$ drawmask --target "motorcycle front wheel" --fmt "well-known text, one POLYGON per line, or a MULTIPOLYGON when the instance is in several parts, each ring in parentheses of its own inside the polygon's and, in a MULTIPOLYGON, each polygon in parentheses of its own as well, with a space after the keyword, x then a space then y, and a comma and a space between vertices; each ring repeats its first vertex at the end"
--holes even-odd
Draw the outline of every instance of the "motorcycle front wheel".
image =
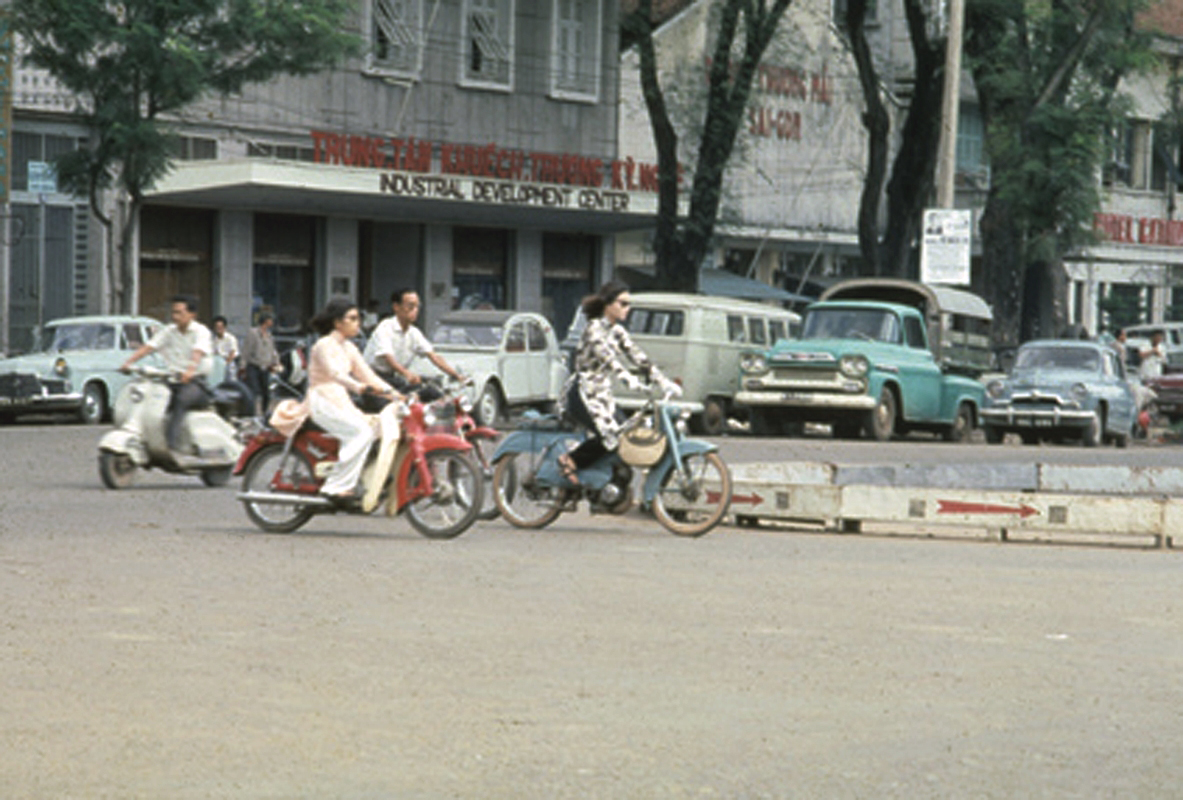
MULTIPOLYGON (((439 449, 428 452, 425 457, 433 484, 433 493, 408 503, 405 509, 412 526, 421 534, 429 538, 442 539, 454 538, 468 529, 480 514, 484 485, 484 479, 479 468, 470 456, 459 450, 439 449)), ((413 465, 408 478, 408 490, 413 492, 420 482, 419 473, 413 465)))
POLYGON ((729 507, 732 494, 732 479, 728 468, 717 452, 688 455, 682 459, 684 472, 670 468, 652 502, 653 513, 660 523, 672 533, 683 536, 702 536, 721 522, 729 507))
POLYGON ((473 445, 473 456, 481 471, 484 482, 484 489, 482 502, 477 519, 490 520, 497 518, 500 512, 496 504, 492 483, 493 466, 491 460, 497 445, 496 439, 484 437, 474 437, 467 440, 473 445))
POLYGON ((136 476, 137 466, 128 454, 103 451, 99 455, 99 471, 102 482, 108 489, 122 489, 131 486, 136 476))
MULTIPOLYGON (((243 493, 277 493, 272 484, 278 482, 294 486, 316 484, 312 465, 303 454, 294 449, 284 458, 284 445, 276 444, 261 449, 251 460, 244 473, 242 487, 243 493)), ((288 533, 297 530, 310 520, 314 512, 306 506, 286 503, 269 503, 243 500, 243 505, 248 516, 255 525, 264 531, 278 533, 288 533)))
POLYGON ((516 527, 534 529, 540 529, 552 523, 563 511, 558 489, 537 487, 533 476, 540 463, 540 453, 513 453, 502 457, 495 465, 491 487, 497 507, 504 518, 516 527))

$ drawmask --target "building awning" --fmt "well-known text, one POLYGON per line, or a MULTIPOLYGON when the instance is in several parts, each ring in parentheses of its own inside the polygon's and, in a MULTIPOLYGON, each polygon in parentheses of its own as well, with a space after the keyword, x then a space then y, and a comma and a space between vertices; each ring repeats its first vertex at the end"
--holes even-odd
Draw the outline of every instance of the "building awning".
POLYGON ((590 187, 530 183, 456 175, 422 174, 279 160, 243 159, 238 160, 181 162, 147 195, 146 202, 152 204, 318 215, 422 223, 489 226, 605 234, 650 228, 654 223, 658 198, 653 193, 590 187))

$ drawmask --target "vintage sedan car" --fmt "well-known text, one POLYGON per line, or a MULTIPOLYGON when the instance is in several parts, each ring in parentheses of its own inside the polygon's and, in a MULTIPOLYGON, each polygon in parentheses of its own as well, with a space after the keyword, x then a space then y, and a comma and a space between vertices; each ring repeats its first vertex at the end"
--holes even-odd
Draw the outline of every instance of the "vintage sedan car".
MULTIPOLYGON (((492 425, 503 419, 508 411, 529 408, 549 410, 558 398, 568 374, 556 336, 548 320, 540 314, 522 311, 472 310, 450 312, 442 317, 434 329, 431 338, 436 351, 450 364, 474 382, 470 390, 476 415, 482 424, 492 425)), ((440 373, 429 363, 418 362, 414 367, 428 375, 440 373)))
POLYGON ((1183 420, 1183 372, 1173 372, 1146 380, 1145 386, 1154 392, 1153 407, 1158 413, 1166 417, 1170 424, 1174 426, 1183 420))
POLYGON ((83 422, 94 424, 106 419, 117 392, 131 379, 117 371, 131 353, 163 326, 158 320, 135 316, 88 316, 58 319, 44 325, 31 351, 22 355, 0 360, 0 420, 8 421, 20 414, 55 412, 75 413, 83 422))
POLYGON ((1091 448, 1109 441, 1120 447, 1126 446, 1136 419, 1137 409, 1133 391, 1120 358, 1113 348, 1095 342, 1071 340, 1038 340, 1023 344, 1017 351, 1013 367, 1007 378, 993 381, 987 387, 986 404, 980 411, 982 429, 989 443, 1000 443, 1006 433, 1017 433, 1025 444, 1035 444, 1042 440, 1078 439, 1091 448))

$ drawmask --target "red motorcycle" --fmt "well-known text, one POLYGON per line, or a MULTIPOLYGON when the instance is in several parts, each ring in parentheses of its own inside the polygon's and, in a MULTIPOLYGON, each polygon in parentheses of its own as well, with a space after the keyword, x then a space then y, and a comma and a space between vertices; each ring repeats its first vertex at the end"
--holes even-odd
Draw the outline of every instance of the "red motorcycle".
POLYGON ((491 520, 500 516, 490 488, 493 472, 492 456, 496 449, 499 432, 491 427, 480 425, 472 415, 473 403, 462 390, 466 383, 446 383, 437 378, 424 378, 424 384, 435 388, 442 397, 433 403, 429 416, 435 420, 429 429, 436 432, 450 432, 462 437, 472 446, 472 455, 482 473, 485 483, 482 506, 478 514, 478 519, 491 520))
POLYGON ((294 532, 319 513, 370 514, 382 507, 389 517, 405 511, 412 527, 428 538, 452 538, 464 532, 477 518, 483 503, 484 479, 472 456, 472 445, 454 433, 437 429, 436 404, 390 403, 377 416, 382 433, 368 455, 362 474, 363 491, 355 507, 343 507, 318 493, 329 470, 338 457, 339 441, 309 421, 290 439, 270 427, 256 435, 248 443, 233 471, 243 476, 242 490, 238 495, 250 520, 265 532, 294 532))

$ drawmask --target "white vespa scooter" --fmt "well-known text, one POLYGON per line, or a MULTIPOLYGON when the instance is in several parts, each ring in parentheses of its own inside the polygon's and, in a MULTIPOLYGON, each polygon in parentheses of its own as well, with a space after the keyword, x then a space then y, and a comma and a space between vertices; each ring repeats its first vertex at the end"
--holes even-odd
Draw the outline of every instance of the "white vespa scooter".
POLYGON ((225 407, 211 399, 211 408, 189 410, 182 426, 179 447, 185 457, 176 459, 169 449, 166 437, 168 417, 167 410, 171 395, 168 383, 170 372, 156 367, 137 365, 130 369, 138 377, 123 388, 117 396, 113 413, 115 428, 103 436, 99 443, 99 473, 104 485, 112 489, 126 488, 132 484, 138 469, 159 468, 167 472, 199 475, 206 486, 220 486, 228 482, 242 449, 238 429, 221 413, 225 407))

